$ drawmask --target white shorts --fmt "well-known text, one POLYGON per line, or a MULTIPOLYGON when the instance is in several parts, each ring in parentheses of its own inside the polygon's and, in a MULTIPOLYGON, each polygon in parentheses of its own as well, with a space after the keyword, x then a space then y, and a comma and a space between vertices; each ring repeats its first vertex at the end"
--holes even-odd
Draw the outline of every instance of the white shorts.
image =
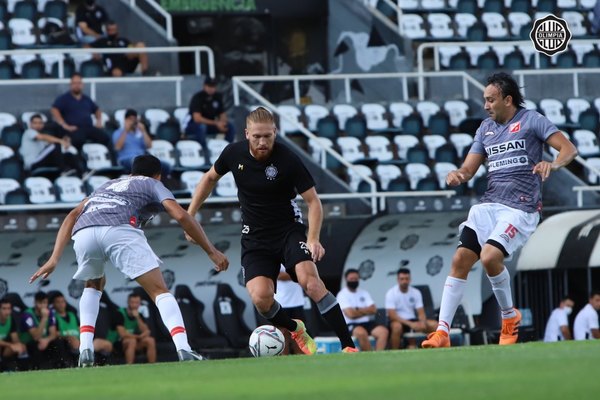
POLYGON ((459 232, 466 226, 472 229, 477 234, 478 242, 482 248, 489 239, 493 240, 501 244, 509 255, 513 254, 516 250, 523 246, 531 235, 535 230, 539 222, 540 217, 538 212, 529 213, 497 203, 484 203, 475 205, 470 209, 467 220, 459 226, 459 232))
POLYGON ((74 247, 78 268, 72 279, 86 280, 102 278, 105 264, 108 260, 119 270, 132 280, 157 267, 162 263, 150 247, 142 230, 134 228, 128 225, 120 225, 118 226, 92 226, 80 230, 73 235, 74 247))

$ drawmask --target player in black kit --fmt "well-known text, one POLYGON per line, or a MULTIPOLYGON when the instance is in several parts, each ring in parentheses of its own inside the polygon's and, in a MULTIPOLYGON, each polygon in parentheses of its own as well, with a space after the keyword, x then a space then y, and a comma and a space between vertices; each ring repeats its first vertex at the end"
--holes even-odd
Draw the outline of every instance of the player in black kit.
POLYGON ((227 146, 209 171, 205 174, 195 190, 188 212, 193 216, 213 190, 218 180, 228 172, 232 173, 238 188, 238 197, 242 212, 242 266, 246 287, 257 310, 274 325, 288 329, 294 339, 305 354, 313 354, 317 351, 315 341, 307 334, 303 321, 291 319, 274 299, 277 278, 282 263, 293 279, 299 283, 310 298, 315 301, 321 314, 338 335, 344 352, 357 352, 335 296, 325 288, 319 276, 315 263, 323 258, 325 251, 319 239, 322 222, 322 205, 315 189, 314 180, 297 155, 282 143, 276 141, 276 128, 273 115, 265 108, 259 107, 247 116, 245 134, 247 140, 233 143, 227 146), (308 206, 308 235, 302 220, 302 214, 294 200, 298 192, 308 206))

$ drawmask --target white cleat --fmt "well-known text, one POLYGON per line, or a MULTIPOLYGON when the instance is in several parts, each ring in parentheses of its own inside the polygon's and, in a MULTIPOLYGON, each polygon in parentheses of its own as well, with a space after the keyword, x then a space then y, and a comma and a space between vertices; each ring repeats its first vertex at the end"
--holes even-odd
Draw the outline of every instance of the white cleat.
POLYGON ((193 350, 189 351, 185 350, 179 350, 177 353, 180 362, 181 361, 201 361, 205 360, 203 357, 194 351, 193 350))

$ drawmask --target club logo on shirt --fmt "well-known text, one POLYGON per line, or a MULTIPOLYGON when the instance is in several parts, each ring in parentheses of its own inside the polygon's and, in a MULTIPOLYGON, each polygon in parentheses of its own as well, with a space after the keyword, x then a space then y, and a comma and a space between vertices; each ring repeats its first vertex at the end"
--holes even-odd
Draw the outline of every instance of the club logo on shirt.
POLYGON ((272 164, 265 169, 266 178, 269 180, 275 180, 276 177, 278 173, 278 169, 272 164))
POLYGON ((521 125, 520 121, 514 123, 509 126, 509 133, 517 133, 520 131, 521 125))
POLYGON ((485 133, 484 136, 491 136, 495 134, 495 132, 491 131, 489 131, 485 133))
POLYGON ((238 164, 238 170, 243 171, 244 167, 243 164, 238 164))

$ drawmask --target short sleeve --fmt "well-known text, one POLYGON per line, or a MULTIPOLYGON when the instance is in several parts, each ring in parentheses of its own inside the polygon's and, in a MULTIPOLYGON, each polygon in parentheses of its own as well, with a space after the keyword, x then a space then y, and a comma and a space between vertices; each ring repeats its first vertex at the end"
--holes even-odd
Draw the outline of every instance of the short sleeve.
POLYGON ((540 140, 545 141, 553 134, 559 131, 559 130, 549 119, 537 112, 533 111, 535 114, 531 121, 532 128, 535 134, 540 140))
POLYGON ((228 144, 219 156, 215 162, 213 166, 217 174, 222 176, 231 170, 230 169, 227 160, 229 159, 232 151, 232 144, 228 144))
POLYGON ((294 169, 294 185, 298 193, 300 194, 311 188, 315 186, 314 180, 312 176, 304 164, 296 154, 292 153, 290 159, 294 161, 295 164, 294 169))
POLYGON ((338 293, 337 298, 337 300, 342 310, 348 308, 352 306, 350 305, 347 297, 344 290, 342 290, 338 293))
POLYGON ((599 319, 596 311, 592 309, 592 312, 589 313, 589 325, 590 329, 599 329, 599 319))
POLYGON ((482 154, 486 155, 485 150, 482 141, 482 126, 480 126, 477 130, 475 136, 474 135, 474 140, 469 151, 469 153, 482 154))
POLYGON ((165 187, 160 181, 156 181, 154 185, 154 191, 156 198, 157 199, 159 203, 161 203, 165 200, 175 199, 175 197, 170 190, 165 187))
POLYGON ((365 305, 366 307, 370 307, 370 306, 375 304, 369 292, 365 291, 364 290, 365 300, 365 305))
POLYGON ((414 289, 415 303, 415 309, 419 309, 424 307, 423 302, 423 298, 421 292, 417 289, 412 288, 414 289))
POLYGON ((386 292, 385 301, 385 308, 388 309, 395 309, 395 303, 394 301, 392 289, 391 289, 386 292))
POLYGON ((561 309, 560 312, 557 313, 557 321, 559 326, 568 326, 568 318, 566 312, 563 312, 565 311, 561 309))
POLYGON ((62 113, 65 107, 65 96, 63 95, 59 95, 55 100, 52 105, 52 107, 56 108, 62 113))
POLYGON ((23 314, 22 319, 21 326, 21 330, 25 332, 29 331, 31 329, 36 327, 36 325, 35 321, 33 317, 30 313, 27 312, 23 314))

